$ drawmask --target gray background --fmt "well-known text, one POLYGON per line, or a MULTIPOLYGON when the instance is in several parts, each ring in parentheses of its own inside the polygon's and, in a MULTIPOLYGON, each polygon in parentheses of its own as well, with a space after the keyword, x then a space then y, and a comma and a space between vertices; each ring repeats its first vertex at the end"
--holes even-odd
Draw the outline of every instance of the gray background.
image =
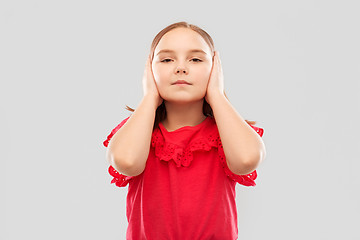
POLYGON ((355 1, 211 1, 73 1, 1 1, 0 7, 1 147, 1 221, 0 238, 9 240, 34 239, 125 239, 127 223, 125 202, 128 187, 119 188, 112 184, 105 155, 106 149, 102 143, 113 128, 131 112, 124 110, 125 104, 136 109, 142 97, 141 79, 152 39, 162 29, 172 23, 184 20, 203 28, 213 37, 223 65, 225 89, 232 104, 245 119, 258 121, 256 125, 265 129, 263 138, 267 151, 267 159, 258 167, 257 187, 236 186, 239 230, 239 239, 253 240, 268 239, 360 239, 359 226, 360 219, 359 134, 359 117, 360 63, 359 4, 355 1))

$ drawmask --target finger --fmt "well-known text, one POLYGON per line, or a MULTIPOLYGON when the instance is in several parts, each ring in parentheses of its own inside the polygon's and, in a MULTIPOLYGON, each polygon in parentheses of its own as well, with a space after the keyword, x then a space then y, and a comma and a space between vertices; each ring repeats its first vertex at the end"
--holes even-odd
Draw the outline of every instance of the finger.
POLYGON ((146 60, 145 67, 147 68, 149 64, 150 59, 150 55, 149 55, 146 60))
POLYGON ((152 61, 151 56, 149 56, 149 64, 151 69, 152 67, 152 63, 153 59, 152 61))
POLYGON ((217 51, 215 51, 214 54, 214 58, 213 65, 216 66, 217 64, 217 51))
POLYGON ((151 58, 149 54, 147 62, 147 67, 148 71, 151 71, 151 58))
POLYGON ((221 69, 221 64, 220 55, 218 51, 216 53, 216 60, 217 64, 216 62, 218 68, 221 69))

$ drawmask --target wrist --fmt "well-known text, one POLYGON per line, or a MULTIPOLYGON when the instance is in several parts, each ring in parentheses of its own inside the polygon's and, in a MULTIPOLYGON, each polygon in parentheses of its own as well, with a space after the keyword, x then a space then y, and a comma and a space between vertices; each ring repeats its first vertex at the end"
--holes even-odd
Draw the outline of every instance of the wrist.
POLYGON ((223 93, 219 92, 216 92, 214 93, 210 95, 208 95, 212 97, 208 97, 208 102, 210 105, 210 106, 214 104, 212 103, 215 103, 220 100, 225 99, 226 99, 225 95, 223 93))
POLYGON ((144 96, 142 101, 147 102, 145 103, 149 104, 154 107, 155 111, 156 110, 158 106, 158 103, 159 99, 158 101, 157 96, 149 94, 148 94, 144 96))

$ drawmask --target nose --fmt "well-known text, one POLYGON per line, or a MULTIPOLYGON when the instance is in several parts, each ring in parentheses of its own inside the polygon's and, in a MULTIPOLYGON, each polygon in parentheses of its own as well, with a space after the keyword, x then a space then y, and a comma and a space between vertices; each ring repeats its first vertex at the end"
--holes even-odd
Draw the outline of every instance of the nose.
POLYGON ((176 73, 182 72, 185 73, 187 72, 184 67, 179 67, 176 69, 176 73))

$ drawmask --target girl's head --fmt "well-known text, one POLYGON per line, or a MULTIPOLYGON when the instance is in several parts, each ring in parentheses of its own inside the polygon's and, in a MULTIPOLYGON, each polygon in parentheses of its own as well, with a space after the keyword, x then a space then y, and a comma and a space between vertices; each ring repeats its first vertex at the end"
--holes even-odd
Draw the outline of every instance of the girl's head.
MULTIPOLYGON (((212 68, 214 52, 214 43, 211 37, 207 32, 195 25, 182 21, 170 25, 161 30, 153 39, 150 49, 150 57, 153 74, 161 97, 166 101, 192 101, 204 99, 203 112, 205 116, 213 116, 213 112, 210 105, 206 102, 205 98, 206 90, 212 68), (179 91, 175 86, 171 84, 178 80, 184 80, 190 83, 190 88, 183 86, 183 91, 179 91), (194 49, 200 50, 204 52, 189 52, 194 49), (171 50, 171 52, 163 51, 164 50, 171 50)), ((159 125, 157 124, 166 118, 166 110, 164 102, 157 108, 154 125, 154 129, 159 125)), ((126 105, 127 110, 134 112, 135 110, 126 105)), ((245 120, 248 124, 254 124, 257 122, 245 120)), ((227 97, 224 90, 225 97, 227 97)))
POLYGON ((184 25, 190 27, 179 26, 162 33, 161 38, 155 37, 157 44, 154 43, 151 48, 152 69, 155 81, 160 95, 167 102, 176 101, 177 103, 203 100, 206 94, 206 90, 212 67, 213 57, 213 46, 208 44, 200 34, 192 29, 189 25, 184 25), (184 85, 180 86, 173 84, 178 80, 184 80, 190 83, 190 85, 184 85))

